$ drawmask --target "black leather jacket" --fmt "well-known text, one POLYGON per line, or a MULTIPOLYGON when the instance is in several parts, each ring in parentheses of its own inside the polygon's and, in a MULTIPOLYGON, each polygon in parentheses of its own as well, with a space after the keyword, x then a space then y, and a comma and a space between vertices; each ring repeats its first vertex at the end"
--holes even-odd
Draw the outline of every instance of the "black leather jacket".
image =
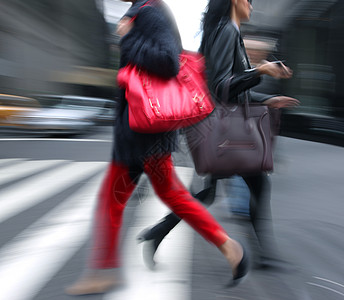
POLYGON ((206 61, 208 81, 209 87, 215 99, 220 102, 230 102, 243 103, 245 96, 245 91, 248 91, 248 101, 261 102, 271 97, 271 95, 251 93, 249 89, 260 83, 261 78, 257 71, 251 68, 242 39, 238 30, 234 25, 229 17, 221 20, 218 27, 210 36, 206 41, 200 50, 205 57, 206 61))

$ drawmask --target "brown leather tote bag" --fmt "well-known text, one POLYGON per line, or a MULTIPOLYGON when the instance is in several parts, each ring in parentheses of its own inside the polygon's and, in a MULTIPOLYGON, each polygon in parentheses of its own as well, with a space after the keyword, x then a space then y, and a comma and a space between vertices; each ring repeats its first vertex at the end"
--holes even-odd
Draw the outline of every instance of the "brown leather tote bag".
POLYGON ((273 167, 273 162, 271 140, 271 129, 269 111, 267 106, 249 103, 246 93, 245 104, 218 104, 213 112, 205 119, 193 126, 186 129, 186 135, 189 148, 192 156, 196 171, 199 175, 211 174, 221 178, 229 177, 235 174, 242 175, 252 174, 264 171, 272 171, 273 167))

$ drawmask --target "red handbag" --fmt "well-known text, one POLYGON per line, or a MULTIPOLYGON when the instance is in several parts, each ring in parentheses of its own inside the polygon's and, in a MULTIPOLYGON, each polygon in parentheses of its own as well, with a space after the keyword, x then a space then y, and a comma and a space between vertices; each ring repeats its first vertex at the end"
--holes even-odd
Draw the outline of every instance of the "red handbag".
POLYGON ((183 51, 180 56, 180 70, 177 76, 170 79, 164 79, 140 69, 134 65, 128 65, 120 69, 117 76, 118 85, 125 90, 125 95, 128 102, 129 120, 129 126, 134 131, 142 133, 155 133, 173 131, 182 128, 188 127, 200 121, 206 117, 214 110, 215 106, 212 100, 207 84, 205 76, 205 64, 204 57, 199 53, 187 51, 183 51))

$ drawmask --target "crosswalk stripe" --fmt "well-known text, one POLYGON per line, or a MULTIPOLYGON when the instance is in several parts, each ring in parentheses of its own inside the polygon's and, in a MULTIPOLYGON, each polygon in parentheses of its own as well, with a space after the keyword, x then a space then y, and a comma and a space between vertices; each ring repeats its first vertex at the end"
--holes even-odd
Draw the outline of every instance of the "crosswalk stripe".
MULTIPOLYGON (((158 260, 163 262, 158 265, 157 270, 153 272, 147 269, 142 263, 141 245, 137 245, 136 240, 137 234, 144 228, 151 225, 170 211, 167 208, 152 192, 147 199, 138 209, 134 224, 132 224, 125 240, 123 263, 127 288, 115 291, 104 296, 104 300, 121 300, 125 299, 136 300, 176 300, 185 300, 190 299, 190 281, 188 269, 190 269, 193 240, 193 234, 191 228, 182 222, 168 236, 161 245, 157 254, 158 260), (161 265, 166 265, 162 269, 161 265)), ((186 187, 190 186, 193 173, 193 168, 175 167, 179 177, 186 187)))
POLYGON ((103 173, 101 173, 95 178, 88 182, 85 188, 71 196, 58 206, 33 224, 23 232, 16 237, 13 241, 1 249, 0 254, 0 280, 1 284, 0 295, 0 299, 23 300, 32 300, 39 291, 59 270, 82 245, 84 241, 88 238, 89 227, 96 198, 96 194, 99 188, 103 173))
POLYGON ((54 195, 60 191, 68 188, 103 169, 107 162, 74 162, 65 166, 60 166, 56 171, 56 169, 31 177, 23 182, 16 185, 16 189, 11 188, 3 189, 0 195, 0 223, 37 204, 54 195))
POLYGON ((62 163, 66 160, 40 160, 38 161, 24 161, 20 163, 16 164, 12 164, 8 166, 3 167, 2 168, 0 164, 0 184, 8 183, 15 180, 35 173, 62 163))
MULTIPOLYGON (((51 211, 46 214, 14 238, 0 249, 0 282, 5 283, 0 290, 0 299, 23 300, 32 300, 39 292, 79 249, 89 237, 89 231, 97 193, 107 162, 75 162, 54 160, 56 161, 20 161, 13 166, 5 165, 2 169, 0 163, 0 183, 9 182, 25 177, 25 179, 9 187, 3 188, 0 195, 0 222, 4 221, 33 206, 84 180, 94 174, 98 174, 51 211), (38 170, 46 170, 41 175, 38 170), (18 290, 18 281, 22 285, 18 290)), ((142 258, 142 245, 136 244, 136 236, 144 228, 150 225, 170 211, 155 195, 149 185, 148 200, 140 199, 141 205, 136 213, 135 221, 130 226, 125 241, 123 262, 128 288, 104 295, 105 300, 129 299, 134 300, 143 300, 174 299, 185 300, 190 299, 190 281, 188 269, 190 268, 192 251, 193 235, 191 228, 183 222, 173 230, 160 247, 157 256, 159 263, 156 271, 152 272, 145 267, 142 258)), ((191 183, 193 168, 175 167, 179 177, 187 188, 191 183)))

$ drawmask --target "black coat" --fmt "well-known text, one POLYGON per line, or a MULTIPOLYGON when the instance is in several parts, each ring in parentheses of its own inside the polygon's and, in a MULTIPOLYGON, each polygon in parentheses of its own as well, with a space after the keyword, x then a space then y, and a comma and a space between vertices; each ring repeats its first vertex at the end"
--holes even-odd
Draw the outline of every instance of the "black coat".
MULTIPOLYGON (((166 78, 170 78, 177 75, 179 71, 179 55, 182 49, 180 36, 175 21, 166 5, 161 1, 150 1, 149 5, 142 7, 148 0, 139 0, 133 4, 125 15, 131 17, 136 16, 133 29, 121 39, 120 45, 121 49, 120 68, 130 63, 135 64, 150 72, 166 78)), ((174 132, 155 134, 145 134, 134 132, 129 128, 128 115, 128 107, 124 90, 122 90, 120 96, 120 106, 114 130, 113 160, 131 167, 138 168, 142 168, 144 159, 150 156, 158 154, 166 154, 170 153, 175 149, 176 139, 176 133, 174 132)))
MULTIPOLYGON (((242 39, 239 31, 234 25, 229 17, 222 19, 218 26, 205 42, 200 50, 204 55, 206 59, 208 82, 210 89, 215 98, 220 102, 225 101, 242 103, 244 101, 245 91, 249 91, 253 87, 260 83, 261 78, 257 71, 251 68, 242 39)), ((272 97, 271 95, 252 93, 248 92, 249 101, 261 102, 272 97)))

